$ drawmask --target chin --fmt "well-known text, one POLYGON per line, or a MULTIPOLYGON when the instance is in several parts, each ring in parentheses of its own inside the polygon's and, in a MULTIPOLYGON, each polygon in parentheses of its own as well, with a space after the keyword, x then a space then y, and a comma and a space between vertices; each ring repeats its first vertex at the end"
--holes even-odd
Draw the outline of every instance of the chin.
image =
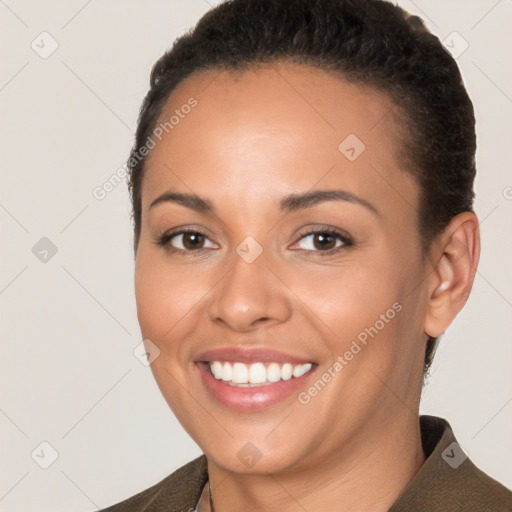
POLYGON ((260 449, 255 443, 247 442, 239 446, 235 446, 219 451, 204 451, 209 462, 219 467, 228 472, 247 475, 257 475, 266 476, 270 474, 275 475, 287 470, 294 466, 297 462, 290 452, 290 446, 285 450, 280 451, 273 448, 260 449))

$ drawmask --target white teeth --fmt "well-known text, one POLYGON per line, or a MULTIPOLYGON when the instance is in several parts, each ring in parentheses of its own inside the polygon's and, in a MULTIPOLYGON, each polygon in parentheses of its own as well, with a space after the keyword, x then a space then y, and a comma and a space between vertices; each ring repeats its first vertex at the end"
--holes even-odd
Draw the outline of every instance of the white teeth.
POLYGON ((261 363, 254 363, 249 368, 249 382, 252 384, 264 383, 266 380, 266 371, 265 366, 261 363))
POLYGON ((242 363, 234 363, 233 367, 232 378, 232 382, 236 384, 244 384, 248 383, 248 369, 246 365, 242 363))
POLYGON ((233 372, 231 364, 226 362, 223 366, 222 374, 220 378, 221 379, 227 381, 231 381, 233 377, 233 372))
POLYGON ((293 370, 293 377, 299 377, 303 375, 309 371, 312 366, 309 362, 308 364, 302 365, 296 365, 293 370))
POLYGON ((281 364, 273 362, 266 367, 264 363, 259 362, 248 365, 240 362, 231 363, 227 362, 214 361, 209 364, 212 375, 218 380, 229 382, 233 385, 249 386, 254 385, 274 383, 280 380, 288 381, 293 377, 297 378, 305 374, 310 371, 312 367, 311 363, 295 365, 288 363, 281 364))
POLYGON ((278 363, 271 363, 266 370, 267 374, 267 380, 272 383, 279 381, 281 378, 281 369, 278 363))
POLYGON ((293 367, 290 363, 286 363, 282 366, 281 371, 281 378, 284 380, 288 380, 292 378, 293 367))
POLYGON ((223 364, 218 361, 214 361, 211 366, 211 370, 213 374, 216 379, 221 379, 223 374, 223 364))

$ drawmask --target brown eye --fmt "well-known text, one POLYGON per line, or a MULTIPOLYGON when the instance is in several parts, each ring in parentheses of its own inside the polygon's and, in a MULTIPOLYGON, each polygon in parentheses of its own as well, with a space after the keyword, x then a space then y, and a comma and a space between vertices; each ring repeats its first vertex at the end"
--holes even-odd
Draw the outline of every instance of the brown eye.
POLYGON ((202 234, 198 233, 186 233, 177 236, 182 236, 182 245, 185 249, 190 250, 194 250, 202 247, 203 243, 204 245, 205 238, 202 234))
POLYGON ((301 237, 297 243, 299 249, 309 252, 325 253, 327 254, 336 252, 344 248, 351 246, 352 242, 348 236, 331 230, 319 230, 317 231, 313 231, 302 234, 301 237))
POLYGON ((332 235, 322 233, 318 233, 313 236, 313 244, 316 249, 323 250, 330 250, 336 246, 336 237, 332 235))
POLYGON ((170 250, 184 253, 191 252, 200 251, 207 248, 214 248, 216 247, 205 234, 197 231, 187 230, 189 231, 182 231, 163 235, 156 240, 157 245, 165 246, 170 250))

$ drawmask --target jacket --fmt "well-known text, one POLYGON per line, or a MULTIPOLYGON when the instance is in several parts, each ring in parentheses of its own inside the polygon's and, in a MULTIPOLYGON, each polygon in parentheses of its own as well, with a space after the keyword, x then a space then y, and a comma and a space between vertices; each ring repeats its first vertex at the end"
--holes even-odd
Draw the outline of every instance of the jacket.
MULTIPOLYGON (((431 416, 421 416, 420 421, 423 449, 427 458, 423 465, 388 512, 512 512, 512 492, 477 468, 467 457, 458 444, 450 426, 444 419, 431 416)), ((203 455, 178 469, 158 483, 126 500, 105 509, 100 512, 191 512, 195 510, 208 476, 206 456, 203 455)))

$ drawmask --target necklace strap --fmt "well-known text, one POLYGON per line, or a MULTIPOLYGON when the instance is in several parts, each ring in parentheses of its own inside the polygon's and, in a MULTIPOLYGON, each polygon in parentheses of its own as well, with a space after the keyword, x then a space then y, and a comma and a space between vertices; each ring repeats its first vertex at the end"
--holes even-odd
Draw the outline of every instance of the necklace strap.
POLYGON ((211 485, 210 480, 208 480, 209 492, 209 496, 210 512, 212 512, 214 511, 213 500, 212 496, 211 485))

